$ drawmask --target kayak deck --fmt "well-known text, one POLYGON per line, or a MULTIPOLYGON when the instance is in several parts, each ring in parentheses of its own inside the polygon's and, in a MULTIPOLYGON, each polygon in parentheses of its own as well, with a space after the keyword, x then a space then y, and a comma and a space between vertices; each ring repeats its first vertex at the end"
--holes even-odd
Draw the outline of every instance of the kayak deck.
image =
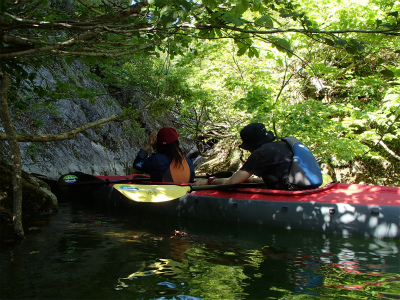
POLYGON ((400 188, 395 187, 362 185, 352 184, 345 184, 337 183, 329 183, 326 187, 311 190, 297 191, 268 190, 264 189, 248 189, 244 188, 231 190, 209 190, 195 191, 196 195, 201 195, 213 197, 227 197, 235 199, 262 200, 269 201, 273 200, 278 201, 309 202, 314 203, 320 202, 329 203, 360 205, 400 206, 400 188))

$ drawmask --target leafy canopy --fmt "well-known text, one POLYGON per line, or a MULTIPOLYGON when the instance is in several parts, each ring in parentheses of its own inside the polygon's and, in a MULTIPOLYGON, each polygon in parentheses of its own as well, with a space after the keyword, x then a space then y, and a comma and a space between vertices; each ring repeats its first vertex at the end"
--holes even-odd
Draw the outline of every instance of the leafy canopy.
MULTIPOLYGON (((341 2, 337 1, 286 0, 266 1, 214 1, 157 0, 134 2, 124 1, 114 2, 90 0, 70 1, 69 7, 58 1, 23 0, 16 2, 3 0, 0 10, 0 30, 1 34, 0 61, 1 71, 13 74, 13 91, 28 87, 21 84, 23 80, 34 81, 35 75, 28 68, 36 70, 56 57, 67 63, 78 57, 85 57, 88 64, 97 65, 103 59, 104 73, 117 75, 112 83, 121 86, 139 86, 155 99, 148 107, 155 110, 169 109, 174 110, 188 129, 194 128, 192 135, 198 136, 200 132, 209 138, 235 135, 243 124, 253 120, 268 123, 278 135, 297 135, 311 147, 322 162, 344 165, 355 158, 366 156, 383 160, 393 157, 393 149, 399 149, 399 110, 398 86, 399 24, 399 3, 378 0, 341 2), (214 131, 210 124, 222 125, 214 131), (387 149, 383 150, 379 148, 383 143, 387 149)), ((94 99, 95 92, 86 92, 60 81, 54 91, 32 84, 30 93, 41 99, 55 99, 71 91, 94 99)), ((30 109, 27 103, 20 106, 30 109)))

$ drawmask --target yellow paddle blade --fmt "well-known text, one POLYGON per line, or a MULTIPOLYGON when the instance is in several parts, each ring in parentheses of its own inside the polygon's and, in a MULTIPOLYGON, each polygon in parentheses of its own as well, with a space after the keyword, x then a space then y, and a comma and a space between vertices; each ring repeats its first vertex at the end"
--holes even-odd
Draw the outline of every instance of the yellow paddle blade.
POLYGON ((113 187, 120 192, 126 197, 134 201, 141 202, 161 202, 168 201, 179 198, 183 196, 191 190, 190 186, 164 185, 151 185, 129 184, 115 184, 113 187))

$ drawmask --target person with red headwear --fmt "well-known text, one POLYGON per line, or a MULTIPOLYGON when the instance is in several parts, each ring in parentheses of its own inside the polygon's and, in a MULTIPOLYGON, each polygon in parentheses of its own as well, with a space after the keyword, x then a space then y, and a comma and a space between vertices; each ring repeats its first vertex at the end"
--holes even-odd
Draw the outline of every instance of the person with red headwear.
POLYGON ((179 135, 173 127, 165 127, 155 132, 151 133, 148 141, 144 148, 140 149, 138 154, 134 161, 133 166, 136 169, 150 175, 152 181, 159 182, 165 182, 186 183, 194 181, 195 174, 192 161, 184 156, 183 152, 179 145, 179 135), (150 156, 148 152, 153 145, 156 145, 156 153, 150 156))

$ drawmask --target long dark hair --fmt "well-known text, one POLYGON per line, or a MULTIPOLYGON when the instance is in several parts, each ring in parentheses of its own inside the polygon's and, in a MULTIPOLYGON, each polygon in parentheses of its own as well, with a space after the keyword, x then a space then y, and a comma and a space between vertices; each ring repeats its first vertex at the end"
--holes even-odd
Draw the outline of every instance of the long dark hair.
POLYGON ((156 149, 158 153, 163 153, 165 154, 173 160, 171 161, 175 161, 175 166, 183 166, 182 164, 183 156, 183 152, 181 148, 179 146, 179 140, 176 140, 176 141, 168 145, 156 144, 156 149))

